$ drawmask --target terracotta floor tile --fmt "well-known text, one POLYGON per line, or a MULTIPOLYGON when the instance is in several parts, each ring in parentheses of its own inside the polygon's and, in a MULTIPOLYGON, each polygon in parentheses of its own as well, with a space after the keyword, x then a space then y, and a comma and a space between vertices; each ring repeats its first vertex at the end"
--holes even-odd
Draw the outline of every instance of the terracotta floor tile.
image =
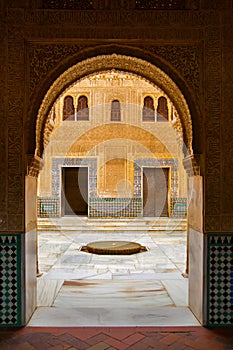
POLYGON ((52 347, 48 349, 50 350, 68 350, 69 349, 70 350, 70 346, 71 345, 67 344, 62 343, 62 344, 56 346, 52 346, 52 347))
POLYGON ((108 338, 110 339, 105 340, 106 343, 114 347, 119 350, 125 350, 128 346, 128 344, 126 344, 120 341, 113 338, 108 338))
POLYGON ((143 350, 156 349, 160 349, 156 347, 158 345, 154 345, 154 347, 150 345, 145 344, 140 342, 130 345, 127 349, 126 347, 126 350, 143 350))
POLYGON ((75 348, 79 350, 85 350, 88 346, 89 345, 85 342, 84 342, 76 337, 67 333, 63 333, 65 334, 59 336, 58 339, 61 341, 67 342, 66 343, 71 345, 75 348))
POLYGON ((215 329, 200 327, 143 327, 76 327, 67 328, 26 327, 21 329, 0 330, 0 350, 95 350, 152 350, 152 349, 161 350, 233 350, 233 331, 232 327, 215 329))
POLYGON ((115 338, 119 340, 122 340, 128 337, 134 333, 138 329, 135 327, 136 328, 130 327, 114 327, 110 328, 107 328, 107 331, 106 329, 105 334, 109 334, 108 335, 115 338))
POLYGON ((87 350, 108 350, 110 348, 109 345, 103 342, 100 342, 92 346, 87 348, 87 350))
POLYGON ((87 339, 86 340, 87 343, 91 345, 95 344, 101 341, 104 341, 109 338, 106 334, 101 332, 101 333, 95 335, 87 339))
POLYGON ((176 342, 177 341, 181 340, 181 336, 175 333, 174 334, 170 334, 165 336, 165 337, 160 340, 161 342, 165 344, 170 345, 176 342))
POLYGON ((131 335, 123 340, 124 342, 125 343, 130 345, 134 344, 140 340, 144 339, 145 337, 145 336, 139 333, 135 333, 131 335))

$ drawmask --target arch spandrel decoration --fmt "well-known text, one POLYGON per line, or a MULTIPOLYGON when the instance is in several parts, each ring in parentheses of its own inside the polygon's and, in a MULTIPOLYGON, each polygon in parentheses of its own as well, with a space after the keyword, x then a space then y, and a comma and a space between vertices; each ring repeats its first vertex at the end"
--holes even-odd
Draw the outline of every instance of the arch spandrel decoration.
POLYGON ((83 77, 98 72, 113 69, 131 72, 147 79, 153 84, 158 86, 169 96, 177 110, 181 121, 184 140, 188 154, 192 155, 192 124, 190 112, 184 96, 178 87, 170 77, 160 69, 147 61, 134 57, 115 54, 109 55, 102 55, 84 60, 71 67, 58 77, 47 92, 43 100, 37 117, 36 136, 36 155, 41 157, 43 153, 43 142, 44 126, 49 115, 50 110, 53 104, 66 87, 83 77))

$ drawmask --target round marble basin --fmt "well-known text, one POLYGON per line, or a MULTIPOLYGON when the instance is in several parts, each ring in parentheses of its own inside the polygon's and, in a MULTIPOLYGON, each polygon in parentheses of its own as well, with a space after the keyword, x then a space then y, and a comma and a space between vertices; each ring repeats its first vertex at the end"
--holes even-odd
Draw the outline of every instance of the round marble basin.
POLYGON ((127 241, 96 241, 94 242, 90 242, 81 250, 96 254, 117 255, 128 255, 138 253, 142 251, 146 251, 146 248, 140 245, 139 243, 127 241))

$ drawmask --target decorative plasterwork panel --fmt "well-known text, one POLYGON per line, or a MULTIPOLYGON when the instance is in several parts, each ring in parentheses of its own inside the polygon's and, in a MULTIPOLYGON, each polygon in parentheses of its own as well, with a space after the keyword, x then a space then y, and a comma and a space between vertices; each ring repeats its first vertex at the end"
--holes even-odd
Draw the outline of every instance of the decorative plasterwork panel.
MULTIPOLYGON (((142 48, 144 52, 146 51, 154 54, 170 63, 181 75, 195 91, 200 91, 200 69, 202 48, 198 45, 155 45, 144 44, 143 46, 137 44, 137 47, 142 48)), ((33 94, 33 90, 39 85, 41 80, 53 69, 61 62, 61 57, 64 59, 75 55, 91 44, 84 43, 80 44, 44 44, 44 45, 29 43, 28 46, 28 51, 30 66, 30 94, 33 94)), ((131 43, 132 48, 135 46, 131 43)))
POLYGON ((201 86, 200 85, 201 82, 200 77, 201 57, 202 49, 200 45, 169 45, 159 46, 145 45, 144 50, 151 52, 164 59, 172 65, 182 76, 189 86, 193 88, 196 92, 200 91, 201 86))
POLYGON ((206 193, 205 198, 205 230, 208 232, 219 232, 220 228, 221 198, 221 142, 220 138, 221 126, 221 61, 221 34, 218 29, 214 27, 211 27, 206 30, 206 48, 205 63, 206 67, 205 72, 205 84, 206 88, 205 93, 206 119, 205 117, 206 141, 205 179, 205 189, 206 193))
POLYGON ((183 95, 177 86, 163 71, 146 61, 137 58, 121 55, 113 54, 111 55, 107 55, 97 56, 80 62, 70 68, 62 74, 60 76, 52 85, 45 96, 40 108, 38 115, 36 133, 36 155, 41 155, 43 151, 41 148, 42 143, 40 138, 43 138, 43 126, 49 113, 51 107, 64 88, 70 85, 82 77, 91 74, 95 72, 112 69, 116 69, 132 72, 141 76, 147 79, 151 82, 159 86, 169 97, 173 102, 177 110, 183 125, 184 140, 186 141, 186 146, 189 154, 192 154, 192 122, 188 106, 183 95))

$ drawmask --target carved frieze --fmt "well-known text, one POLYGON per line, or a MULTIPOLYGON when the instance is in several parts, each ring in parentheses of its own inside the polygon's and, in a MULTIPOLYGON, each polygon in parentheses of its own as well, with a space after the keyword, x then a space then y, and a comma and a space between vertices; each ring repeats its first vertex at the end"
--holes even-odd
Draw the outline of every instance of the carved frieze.
MULTIPOLYGON (((100 26, 129 26, 140 27, 141 29, 146 26, 160 27, 162 25, 168 27, 172 25, 183 26, 201 26, 207 24, 216 24, 216 14, 212 11, 151 11, 125 10, 121 11, 117 10, 104 11, 100 9, 84 11, 73 11, 47 10, 15 9, 8 9, 8 21, 13 24, 22 25, 22 20, 25 24, 42 25, 56 25, 61 22, 64 25, 83 26, 81 27, 100 26)), ((148 34, 151 30, 147 29, 148 34)), ((125 32, 123 28, 121 32, 125 32)))
POLYGON ((221 100, 221 45, 220 47, 221 40, 220 33, 215 27, 206 28, 205 38, 206 36, 206 43, 205 62, 206 66, 205 75, 205 99, 206 113, 205 118, 206 140, 205 183, 205 199, 206 207, 205 212, 208 217, 205 222, 205 229, 209 232, 213 230, 212 232, 219 232, 220 228, 220 222, 218 219, 218 224, 213 224, 212 216, 218 216, 221 212, 221 155, 220 132, 221 100))
POLYGON ((8 86, 7 95, 8 99, 7 104, 8 124, 8 162, 8 185, 7 192, 8 226, 8 230, 13 230, 24 231, 24 188, 23 165, 23 134, 24 130, 23 126, 24 108, 24 83, 25 77, 24 54, 24 42, 22 39, 21 34, 15 31, 15 38, 13 34, 13 28, 10 28, 10 31, 8 47, 8 86))
MULTIPOLYGON (((223 74, 224 80, 222 86, 222 96, 223 100, 222 109, 221 128, 222 136, 221 140, 222 156, 222 176, 223 180, 221 202, 223 214, 228 214, 228 218, 233 212, 233 175, 233 156, 232 137, 233 133, 232 112, 232 97, 233 75, 233 44, 232 46, 233 29, 232 25, 227 24, 224 28, 223 41, 224 39, 223 48, 223 74)), ((228 232, 232 232, 233 222, 228 220, 224 225, 224 229, 228 231, 228 232)), ((225 217, 222 218, 225 220, 225 217)))
POLYGON ((5 92, 7 87, 7 70, 5 64, 6 60, 7 46, 7 34, 6 36, 7 30, 6 26, 1 20, 0 41, 1 39, 0 62, 0 123, 1 127, 0 130, 0 230, 6 230, 7 226, 7 175, 8 177, 7 170, 7 126, 6 115, 7 101, 5 92))
POLYGON ((69 9, 74 10, 87 10, 92 9, 93 5, 93 1, 91 0, 47 0, 43 0, 42 3, 42 7, 45 9, 61 9, 65 10, 69 9))

